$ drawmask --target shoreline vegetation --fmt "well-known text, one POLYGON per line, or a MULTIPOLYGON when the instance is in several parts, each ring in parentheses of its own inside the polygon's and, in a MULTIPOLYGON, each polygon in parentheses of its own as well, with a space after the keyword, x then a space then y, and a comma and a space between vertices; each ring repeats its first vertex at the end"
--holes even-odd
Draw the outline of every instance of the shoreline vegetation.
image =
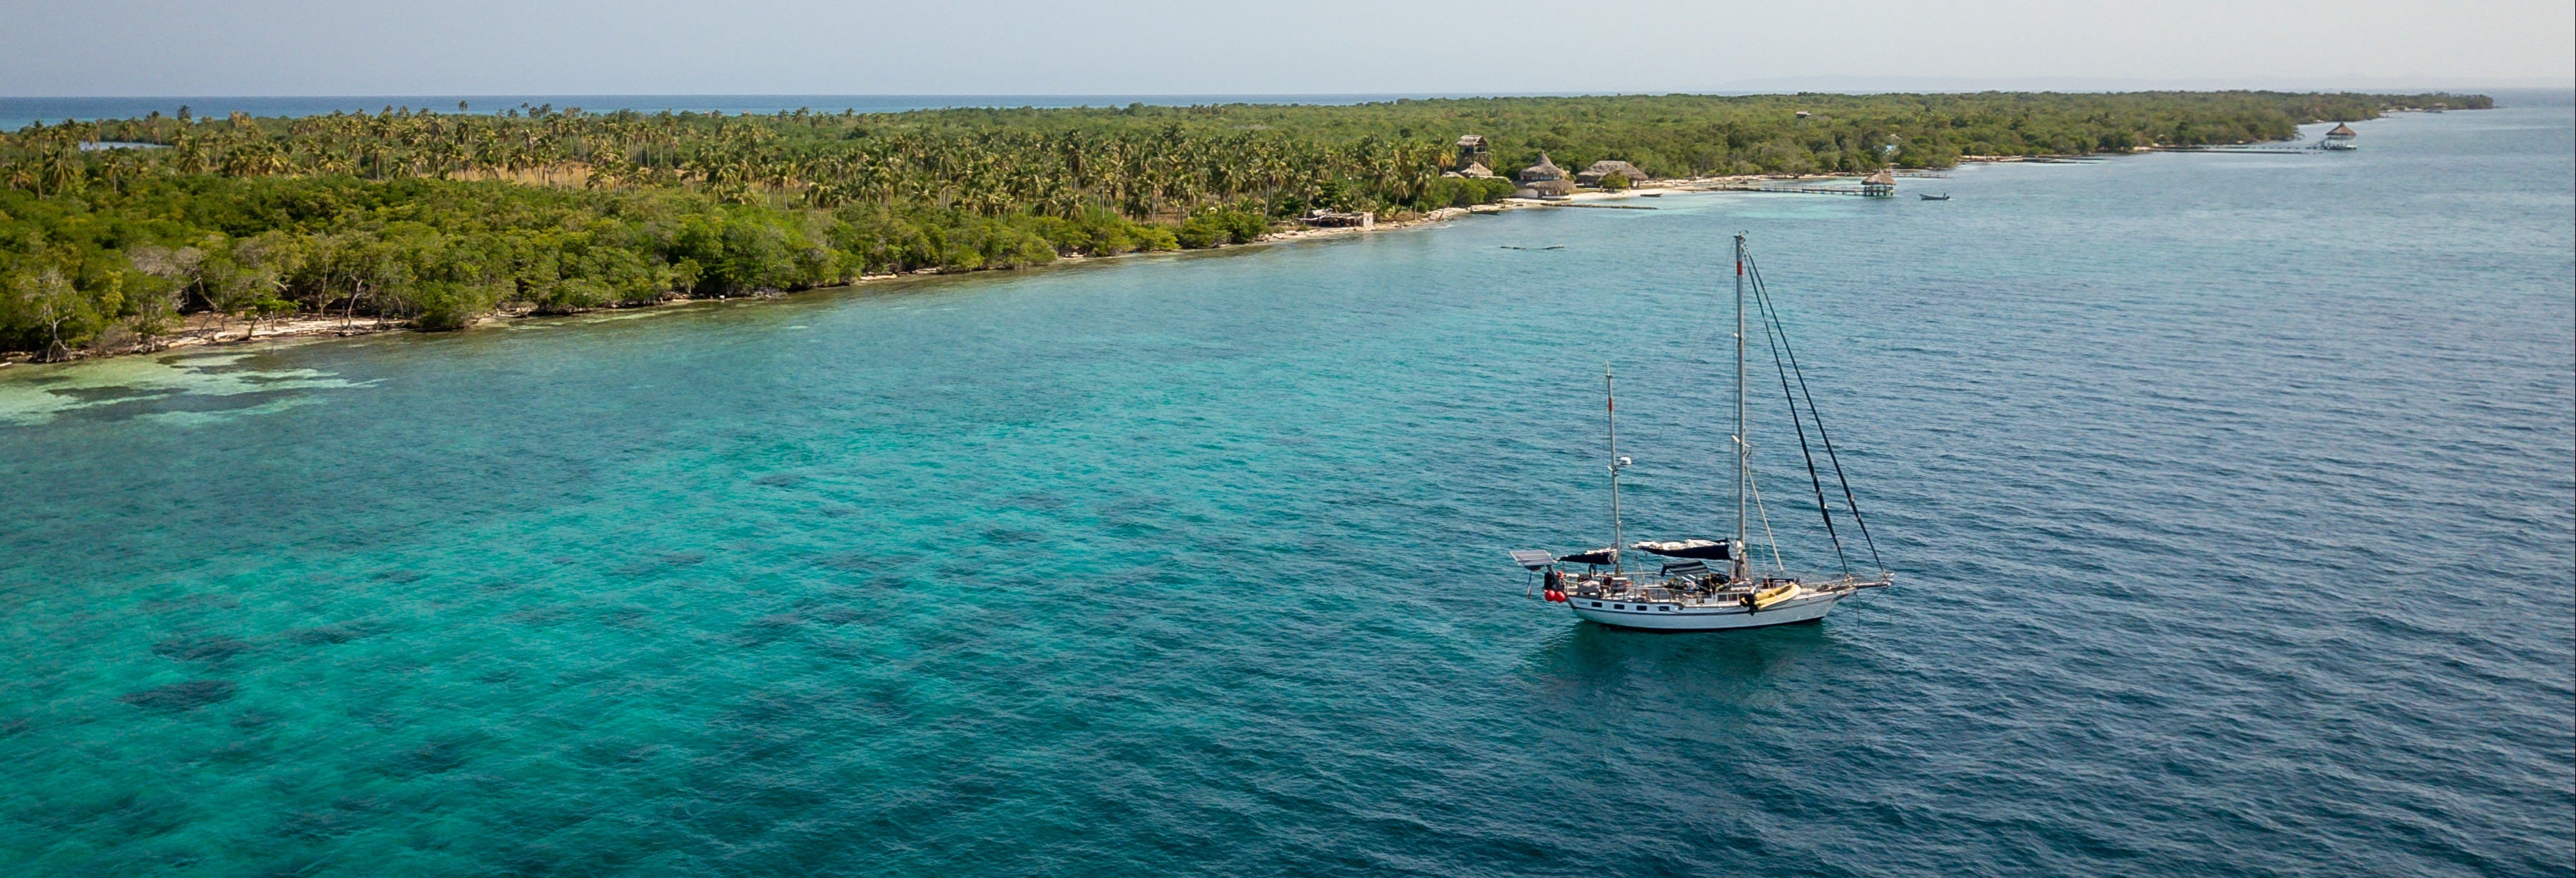
POLYGON ((0 354, 36 362, 259 338, 461 328, 495 316, 549 315, 845 286, 911 275, 985 270, 1358 232, 1308 224, 1317 215, 1373 214, 1389 228, 1520 205, 1510 181, 1449 174, 1477 159, 1505 175, 1546 155, 1572 167, 1607 158, 1629 162, 1663 188, 1954 166, 1963 161, 2079 156, 2287 140, 2303 122, 2366 120, 2394 110, 2490 108, 2485 96, 2160 92, 2116 94, 1645 96, 1407 100, 1369 104, 934 110, 887 114, 595 114, 541 105, 479 115, 390 107, 379 113, 280 118, 164 116, 31 126, 0 137, 0 354), (1463 134, 1483 135, 1486 154, 1460 155, 1463 134))

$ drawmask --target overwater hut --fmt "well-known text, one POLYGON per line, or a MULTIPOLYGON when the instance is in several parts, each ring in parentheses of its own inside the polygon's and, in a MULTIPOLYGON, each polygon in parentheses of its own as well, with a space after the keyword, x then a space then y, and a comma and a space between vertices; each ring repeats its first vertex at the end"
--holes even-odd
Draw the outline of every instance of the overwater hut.
POLYGON ((1562 168, 1556 166, 1543 151, 1538 163, 1522 170, 1516 178, 1521 187, 1515 192, 1516 197, 1531 198, 1561 197, 1573 194, 1577 186, 1562 168))
POLYGON ((2358 134, 2346 124, 2338 123, 2335 127, 2327 132, 2318 146, 2323 149, 2334 151, 2345 151, 2357 149, 2356 139, 2358 134))
POLYGON ((1607 177, 1616 173, 1632 184, 1646 182, 1651 178, 1644 172, 1627 161, 1605 159, 1594 163, 1576 175, 1576 182, 1583 186, 1600 186, 1607 177))
POLYGON ((1881 169, 1862 180, 1862 195, 1874 197, 1890 197, 1894 195, 1897 180, 1890 169, 1881 169))

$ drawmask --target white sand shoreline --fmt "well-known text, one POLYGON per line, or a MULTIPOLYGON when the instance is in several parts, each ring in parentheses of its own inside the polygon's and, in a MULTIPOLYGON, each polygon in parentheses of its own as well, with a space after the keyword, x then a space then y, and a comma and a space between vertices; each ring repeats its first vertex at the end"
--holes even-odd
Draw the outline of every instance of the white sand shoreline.
MULTIPOLYGON (((1255 240, 1206 250, 1144 251, 1096 256, 1066 255, 1034 268, 1075 265, 1149 255, 1176 255, 1253 246, 1332 239, 1423 227, 1469 215, 1517 210, 1590 206, 1676 192, 1742 191, 1743 185, 1766 181, 1789 182, 1857 178, 1850 174, 1814 175, 1771 174, 1676 178, 1651 181, 1620 192, 1587 190, 1557 199, 1504 198, 1494 203, 1465 208, 1451 207, 1362 227, 1311 227, 1275 231, 1255 240)), ((178 332, 141 344, 100 351, 81 351, 64 363, 141 354, 154 354, 195 347, 228 347, 247 343, 316 340, 418 331, 403 323, 313 315, 262 321, 252 330, 239 320, 203 313, 189 315, 178 332)), ((474 327, 534 318, 568 317, 669 307, 747 297, 681 297, 650 304, 603 308, 571 313, 495 312, 476 320, 474 327)), ((863 275, 850 284, 814 288, 800 292, 854 289, 931 275, 960 276, 1021 269, 975 269, 958 273, 926 268, 912 273, 863 275)), ((23 354, 16 359, 0 358, 0 368, 33 361, 23 354)), ((776 293, 747 296, 753 298, 776 298, 797 293, 776 293)))

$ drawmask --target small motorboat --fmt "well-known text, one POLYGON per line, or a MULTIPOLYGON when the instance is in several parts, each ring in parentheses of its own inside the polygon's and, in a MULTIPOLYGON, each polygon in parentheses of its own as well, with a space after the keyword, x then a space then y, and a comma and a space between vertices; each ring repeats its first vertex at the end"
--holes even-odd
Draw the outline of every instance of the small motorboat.
POLYGON ((1919 195, 1920 199, 1926 201, 1945 201, 1950 200, 1951 196, 1947 193, 1936 195, 1925 193, 1919 195))

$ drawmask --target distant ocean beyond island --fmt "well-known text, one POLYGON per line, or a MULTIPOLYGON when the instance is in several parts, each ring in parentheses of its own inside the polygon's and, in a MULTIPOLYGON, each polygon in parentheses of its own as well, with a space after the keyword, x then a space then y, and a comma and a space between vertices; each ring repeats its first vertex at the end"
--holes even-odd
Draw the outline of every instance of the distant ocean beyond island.
POLYGON ((298 117, 343 112, 376 112, 389 107, 453 112, 460 100, 468 104, 468 112, 489 114, 527 106, 550 106, 559 110, 577 107, 592 112, 613 112, 617 110, 770 114, 802 108, 824 113, 878 113, 933 109, 993 107, 1112 107, 1138 103, 1168 106, 1238 103, 1340 105, 1399 99, 1482 96, 1469 94, 1387 93, 1367 94, 1044 95, 535 95, 0 97, 0 131, 14 131, 29 124, 140 117, 155 111, 170 115, 183 103, 196 115, 222 118, 237 110, 258 117, 298 117))
MULTIPOLYGON (((930 109, 990 107, 1029 107, 1044 108, 1125 106, 1134 103, 1169 106, 1237 103, 1339 105, 1405 99, 1574 94, 1570 93, 1389 93, 1133 95, 479 95, 318 96, 0 97, 0 131, 15 131, 31 123, 138 118, 154 111, 171 114, 183 103, 197 116, 224 117, 236 111, 260 117, 296 117, 342 112, 376 112, 390 106, 451 112, 459 101, 467 102, 469 113, 496 113, 525 106, 577 107, 597 113, 620 110, 767 114, 804 108, 829 114, 849 109, 862 114, 930 109)), ((2484 89, 2503 105, 2565 106, 2576 99, 2576 91, 2565 89, 2484 89)), ((1710 94, 1750 94, 1720 89, 1710 94)))

